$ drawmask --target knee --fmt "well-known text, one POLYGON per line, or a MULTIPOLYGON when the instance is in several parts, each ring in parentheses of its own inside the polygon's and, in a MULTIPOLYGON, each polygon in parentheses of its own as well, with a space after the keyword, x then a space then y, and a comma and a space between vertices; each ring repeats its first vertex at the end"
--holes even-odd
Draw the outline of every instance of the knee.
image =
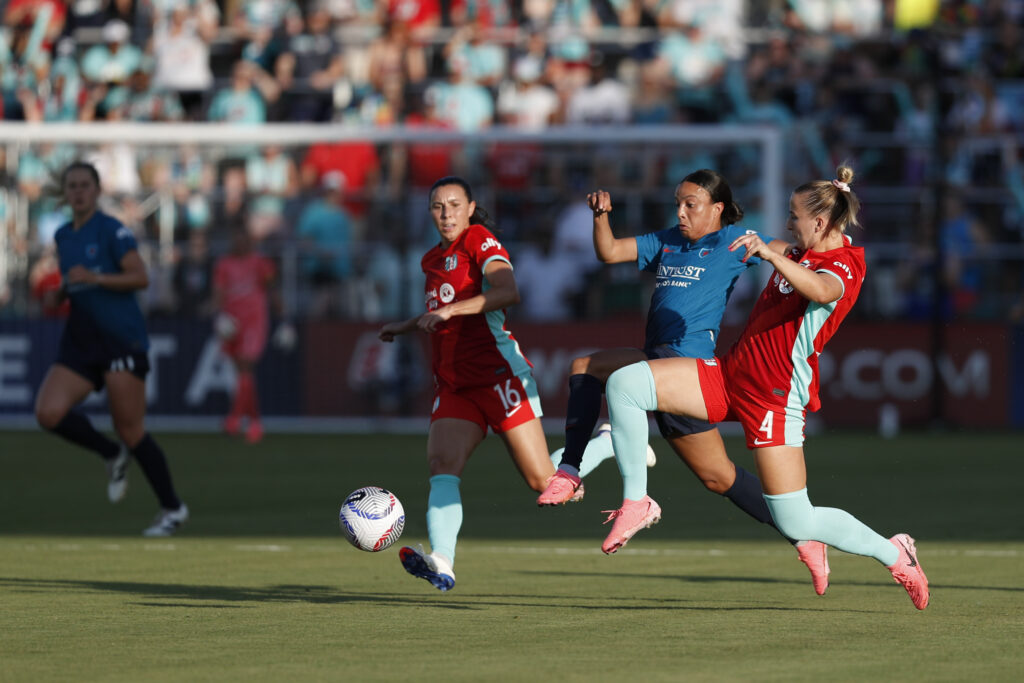
POLYGON ((630 406, 645 410, 657 410, 657 399, 653 376, 646 363, 642 362, 628 365, 615 371, 609 376, 606 386, 606 397, 610 407, 614 403, 626 406, 630 406))
POLYGON ((570 373, 571 375, 582 374, 589 374, 591 362, 591 356, 576 357, 571 363, 570 373))
POLYGON ((775 525, 784 536, 796 539, 810 539, 817 538, 816 531, 815 511, 804 491, 793 494, 787 494, 783 496, 764 496, 775 525))
POLYGON ((115 422, 114 427, 117 434, 120 440, 131 449, 138 445, 145 435, 145 429, 143 424, 120 424, 115 422))
POLYGON ((37 404, 35 408, 35 416, 38 424, 44 429, 50 431, 56 428, 58 424, 62 421, 66 413, 62 408, 41 404, 37 404))
POLYGON ((725 485, 721 479, 713 476, 707 477, 702 476, 701 480, 706 489, 711 492, 720 495, 724 495, 729 490, 730 486, 725 485))

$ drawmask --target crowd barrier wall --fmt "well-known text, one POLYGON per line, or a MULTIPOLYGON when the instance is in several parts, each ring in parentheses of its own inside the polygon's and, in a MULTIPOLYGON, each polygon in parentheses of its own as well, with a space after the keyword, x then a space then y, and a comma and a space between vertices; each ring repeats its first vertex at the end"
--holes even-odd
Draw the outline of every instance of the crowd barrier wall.
MULTIPOLYGON (((997 324, 952 324, 941 329, 941 350, 934 352, 937 335, 930 325, 914 323, 849 323, 841 329, 820 358, 823 409, 809 421, 817 427, 876 428, 881 420, 897 420, 901 427, 949 426, 971 428, 1024 427, 1024 328, 997 324)), ((408 335, 389 345, 376 340, 377 325, 328 321, 301 323, 297 345, 288 352, 270 345, 257 370, 264 415, 319 420, 373 418, 426 418, 431 399, 428 346, 424 335, 408 335)), ((207 322, 160 319, 150 320, 152 370, 146 386, 150 415, 174 417, 181 428, 188 428, 189 417, 210 418, 225 414, 234 384, 234 372, 207 322)), ((642 321, 633 317, 600 322, 545 324, 512 323, 511 328, 533 365, 547 418, 560 419, 564 414, 569 363, 575 357, 600 348, 635 347, 642 344, 642 321)), ((36 390, 56 354, 61 322, 56 320, 0 320, 0 417, 31 418, 36 390)), ((741 330, 723 329, 719 349, 725 349, 741 330)), ((101 411, 104 397, 95 394, 86 404, 86 409, 101 411)))

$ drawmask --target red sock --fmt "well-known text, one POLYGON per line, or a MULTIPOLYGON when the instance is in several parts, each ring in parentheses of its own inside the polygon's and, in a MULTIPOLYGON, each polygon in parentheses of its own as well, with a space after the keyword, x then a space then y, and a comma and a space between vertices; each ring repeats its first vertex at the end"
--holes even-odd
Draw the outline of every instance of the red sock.
POLYGON ((259 419, 259 407, 255 379, 252 373, 244 373, 239 376, 238 393, 244 397, 241 405, 242 413, 253 419, 259 419))
MULTIPOLYGON (((248 392, 246 388, 248 373, 238 373, 236 383, 236 389, 229 415, 229 417, 241 417, 247 413, 248 392)), ((250 377, 249 382, 252 382, 250 377)))

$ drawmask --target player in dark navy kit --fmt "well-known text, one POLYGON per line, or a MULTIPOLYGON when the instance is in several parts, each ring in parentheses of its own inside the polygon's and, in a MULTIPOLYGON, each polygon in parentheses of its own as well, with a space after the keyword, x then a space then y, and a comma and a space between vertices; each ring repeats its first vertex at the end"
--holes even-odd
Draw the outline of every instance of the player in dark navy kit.
MULTIPOLYGON (((714 170, 702 169, 687 175, 675 189, 678 226, 629 238, 615 238, 610 227, 611 198, 604 190, 588 194, 588 203, 594 214, 594 244, 598 257, 605 263, 635 262, 641 270, 655 273, 657 280, 649 309, 644 349, 607 349, 574 360, 571 366, 565 449, 556 476, 538 499, 538 505, 563 504, 580 485, 580 443, 586 443, 599 418, 602 394, 608 377, 619 368, 648 359, 679 357, 712 358, 726 304, 738 277, 761 259, 747 259, 727 248, 739 236, 758 233, 736 225, 744 217, 725 178, 714 170)), ((757 477, 730 461, 718 430, 706 421, 656 411, 655 417, 663 437, 708 490, 723 495, 757 521, 774 525, 757 477)), ((824 590, 828 578, 807 560, 816 554, 816 544, 800 543, 796 545, 799 556, 811 570, 816 589, 824 590)), ((771 240, 768 246, 781 253, 787 245, 783 240, 771 240)))
POLYGON ((126 494, 128 466, 132 455, 139 464, 162 506, 153 523, 142 532, 147 536, 171 536, 188 518, 188 509, 175 492, 164 453, 145 429, 145 378, 149 370, 147 330, 134 293, 148 285, 148 275, 131 231, 116 219, 98 210, 100 183, 98 172, 90 163, 73 162, 61 174, 61 191, 72 212, 72 220, 57 231, 55 237, 63 286, 50 294, 55 300, 70 299, 70 312, 61 339, 57 358, 44 379, 36 399, 36 416, 40 426, 103 457, 108 475, 108 499, 118 503, 126 494), (106 387, 110 414, 122 446, 98 432, 77 405, 92 392, 106 387))
MULTIPOLYGON (((928 581, 918 561, 914 539, 903 532, 886 539, 843 510, 811 505, 807 490, 807 471, 803 452, 805 412, 820 409, 818 358, 854 305, 866 274, 863 249, 853 246, 845 230, 856 223, 860 203, 851 190, 852 168, 839 166, 836 179, 811 181, 796 188, 790 198, 787 227, 795 242, 780 254, 755 234, 740 235, 727 248, 746 259, 758 257, 769 263, 775 271, 765 286, 737 343, 721 358, 674 357, 634 363, 611 374, 607 384, 607 398, 613 426, 612 437, 623 481, 623 504, 603 549, 613 553, 638 531, 660 518, 660 507, 647 493, 647 473, 644 461, 648 410, 663 410, 717 422, 728 420, 740 421, 762 480, 763 496, 777 527, 784 533, 878 560, 906 590, 916 608, 924 609, 929 601, 928 581)), ((827 560, 823 551, 817 560, 827 570, 827 560)))

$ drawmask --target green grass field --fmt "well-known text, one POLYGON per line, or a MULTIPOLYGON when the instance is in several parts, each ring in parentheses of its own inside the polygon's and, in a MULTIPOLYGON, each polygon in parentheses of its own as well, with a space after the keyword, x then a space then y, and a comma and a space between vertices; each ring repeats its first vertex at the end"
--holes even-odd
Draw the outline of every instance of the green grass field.
MULTIPOLYGON (((538 509, 497 440, 491 436, 473 458, 462 482, 465 516, 454 591, 443 594, 401 570, 395 547, 378 555, 357 551, 342 540, 334 516, 345 493, 369 483, 391 488, 404 503, 409 518, 401 543, 425 542, 426 470, 423 437, 271 436, 254 448, 213 435, 159 435, 194 518, 177 537, 158 541, 139 537, 157 507, 136 467, 127 499, 115 507, 106 502, 103 468, 97 459, 40 433, 2 433, 0 442, 0 681, 237 681, 402 680, 445 681, 790 681, 794 680, 1019 681, 1024 667, 1024 473, 1020 434, 954 434, 905 436, 888 442, 866 434, 812 437, 808 454, 812 501, 845 508, 887 536, 904 530, 917 537, 919 553, 932 585, 932 605, 920 613, 884 568, 871 559, 832 552, 832 587, 819 598, 792 549, 769 528, 751 521, 723 499, 706 492, 659 440, 650 489, 664 509, 664 519, 611 558, 601 554, 603 510, 616 507, 622 498, 618 472, 610 461, 590 477, 584 502, 558 509, 538 509)), ((738 441, 729 440, 730 451, 748 468, 751 460, 738 441)))

